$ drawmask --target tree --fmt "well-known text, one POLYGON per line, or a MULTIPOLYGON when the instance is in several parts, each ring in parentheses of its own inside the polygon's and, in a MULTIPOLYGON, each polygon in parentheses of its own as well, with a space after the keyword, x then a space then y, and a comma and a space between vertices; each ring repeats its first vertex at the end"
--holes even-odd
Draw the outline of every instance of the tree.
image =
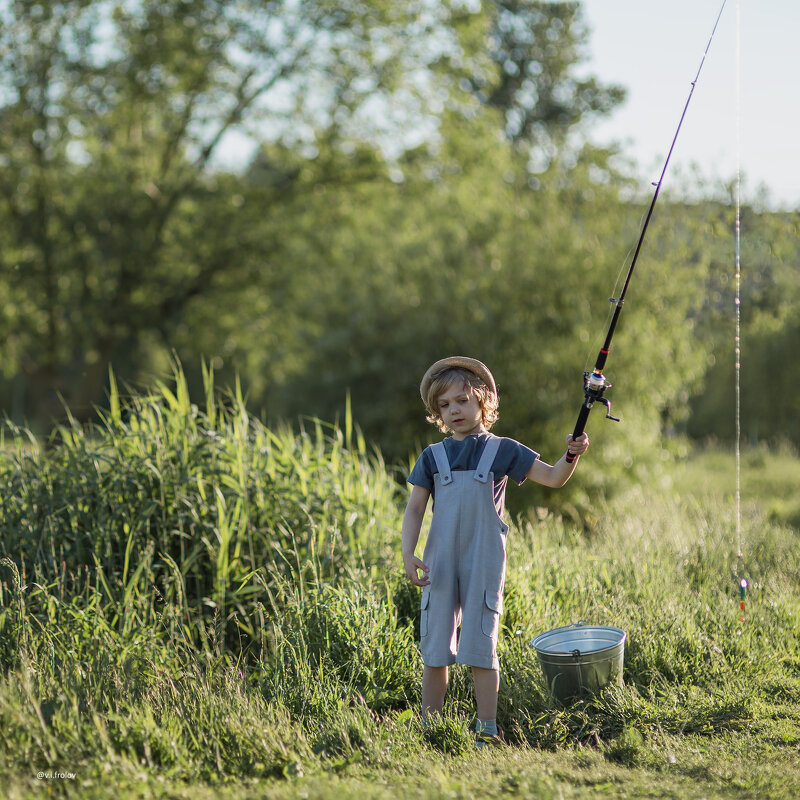
POLYGON ((576 76, 576 67, 583 59, 588 35, 578 2, 551 3, 538 0, 498 0, 489 4, 490 26, 488 51, 495 68, 489 81, 481 71, 469 76, 472 89, 482 101, 501 112, 507 138, 525 149, 535 147, 540 157, 551 156, 565 144, 568 133, 595 116, 607 114, 625 98, 624 88, 616 85, 602 86, 593 75, 582 79, 576 76))
POLYGON ((5 338, 1 367, 7 378, 22 375, 29 395, 28 412, 45 420, 60 409, 55 394, 61 393, 79 416, 100 399, 108 363, 114 362, 122 375, 130 375, 154 337, 167 338, 193 299, 214 292, 218 281, 246 280, 251 257, 269 247, 248 227, 281 200, 282 186, 261 192, 258 206, 241 211, 234 181, 219 175, 214 160, 227 136, 238 129, 262 138, 285 136, 301 144, 315 126, 344 129, 354 124, 366 99, 406 86, 404 65, 418 52, 413 43, 440 22, 420 16, 427 3, 408 3, 306 0, 216 2, 212 0, 6 2, 0 5, 0 154, 0 220, 4 244, 0 266, 0 326, 5 338))

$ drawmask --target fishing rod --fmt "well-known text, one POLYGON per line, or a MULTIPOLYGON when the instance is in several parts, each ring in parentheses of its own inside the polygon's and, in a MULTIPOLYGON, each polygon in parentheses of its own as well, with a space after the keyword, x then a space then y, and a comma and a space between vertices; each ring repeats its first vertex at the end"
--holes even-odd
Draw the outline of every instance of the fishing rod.
MULTIPOLYGON (((727 0, 723 0, 695 77, 693 81, 659 179, 654 185, 655 189, 648 211, 644 220, 638 240, 621 292, 617 298, 612 297, 608 299, 615 307, 603 345, 600 349, 592 372, 584 372, 584 400, 580 410, 572 436, 574 440, 583 433, 594 403, 598 402, 606 406, 606 418, 619 423, 620 419, 611 415, 611 401, 603 396, 606 390, 612 386, 602 374, 610 351, 611 343, 622 309, 625 298, 659 194, 663 180, 694 91, 727 0)), ((568 452, 565 459, 571 464, 578 457, 568 452)))

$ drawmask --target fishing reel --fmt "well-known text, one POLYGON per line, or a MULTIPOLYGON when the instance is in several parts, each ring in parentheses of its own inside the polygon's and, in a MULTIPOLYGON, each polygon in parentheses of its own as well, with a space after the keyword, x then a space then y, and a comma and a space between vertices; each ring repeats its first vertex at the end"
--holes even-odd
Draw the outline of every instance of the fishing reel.
MULTIPOLYGON (((601 402, 606 408, 606 418, 619 423, 620 419, 611 415, 611 402, 603 396, 605 390, 611 387, 602 373, 602 363, 599 359, 604 359, 608 352, 608 348, 603 349, 596 365, 592 372, 584 372, 584 393, 585 397, 572 435, 573 440, 578 438, 584 431, 589 414, 595 402, 601 402)), ((568 451, 565 457, 568 464, 573 463, 578 456, 568 451)))
POLYGON ((611 401, 603 396, 606 389, 612 388, 612 386, 601 372, 595 370, 591 372, 584 372, 584 393, 586 397, 586 405, 590 408, 594 402, 599 402, 606 407, 606 419, 619 422, 619 418, 611 415, 611 401))

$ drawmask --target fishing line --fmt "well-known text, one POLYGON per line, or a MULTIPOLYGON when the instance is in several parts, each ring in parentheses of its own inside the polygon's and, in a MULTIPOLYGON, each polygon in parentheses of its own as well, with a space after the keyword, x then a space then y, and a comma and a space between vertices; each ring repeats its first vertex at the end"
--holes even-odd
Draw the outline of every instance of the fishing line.
MULTIPOLYGON (((602 328, 607 329, 614 312, 613 299, 617 294, 617 290, 620 284, 621 280, 634 248, 632 245, 621 262, 613 285, 612 294, 609 298, 610 306, 608 310, 602 328)), ((588 374, 588 371, 592 362, 593 354, 597 352, 597 348, 601 345, 603 335, 601 330, 593 339, 586 356, 584 363, 584 374, 588 374)))
POLYGON ((739 593, 740 623, 745 622, 745 596, 748 583, 745 577, 739 578, 743 570, 741 493, 741 37, 740 4, 737 0, 736 11, 736 175, 735 202, 735 235, 734 296, 735 320, 734 351, 735 414, 735 496, 737 571, 739 593))
MULTIPOLYGON (((626 266, 630 263, 631 256, 634 251, 635 245, 631 244, 623 259, 621 260, 619 268, 614 280, 611 296, 609 298, 610 305, 603 324, 603 329, 607 329, 610 323, 615 310, 614 303, 617 296, 617 291, 625 273, 626 266)), ((584 363, 584 375, 587 375, 593 356, 602 341, 603 334, 600 331, 597 336, 593 339, 594 344, 590 345, 584 363)), ((638 225, 640 230, 646 213, 643 212, 638 221, 638 225)))
POLYGON ((741 92, 740 75, 740 9, 737 1, 736 14, 736 154, 735 233, 735 297, 734 301, 735 313, 734 363, 735 371, 735 451, 736 473, 736 528, 737 558, 742 559, 741 526, 741 134, 741 119, 740 96, 741 92))

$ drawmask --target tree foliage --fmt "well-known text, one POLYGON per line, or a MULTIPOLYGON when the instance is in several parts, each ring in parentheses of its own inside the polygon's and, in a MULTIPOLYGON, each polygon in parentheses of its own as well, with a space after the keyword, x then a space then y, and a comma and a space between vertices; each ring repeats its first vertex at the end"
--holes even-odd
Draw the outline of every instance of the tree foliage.
POLYGON ((491 106, 500 110, 504 117, 504 129, 511 142, 563 145, 566 134, 577 124, 586 122, 586 117, 609 112, 624 99, 624 90, 618 86, 602 86, 595 77, 577 78, 574 69, 581 59, 589 37, 577 2, 548 3, 537 0, 501 0, 491 5, 490 57, 497 66, 495 82, 488 85, 481 75, 472 76, 471 82, 476 92, 491 106))
MULTIPOLYGON (((118 363, 124 375, 146 361, 153 339, 166 341, 193 298, 212 294, 235 273, 245 286, 251 254, 269 249, 270 239, 241 208, 242 186, 214 170, 214 159, 227 135, 236 130, 291 129, 297 142, 310 125, 345 128, 368 98, 405 87, 401 65, 409 56, 404 47, 414 31, 422 37, 432 24, 419 19, 420 4, 344 2, 165 0, 155 3, 72 0, 68 2, 6 2, 0 11, 0 78, 5 89, 0 97, 0 185, 5 243, 0 291, 5 298, 3 370, 6 376, 22 376, 30 398, 27 408, 36 418, 53 413, 53 392, 62 393, 81 413, 100 396, 108 362, 118 363)), ((259 195, 256 221, 280 200, 275 186, 259 195)))
MULTIPOLYGON (((797 278, 800 255, 797 214, 766 212, 746 205, 741 211, 740 286, 740 418, 742 442, 755 444, 762 441, 800 444, 800 406, 790 365, 800 341, 800 285, 797 278)), ((692 398, 687 430, 693 437, 732 441, 736 430, 735 324, 736 266, 732 243, 727 251, 715 259, 703 297, 703 308, 698 327, 707 343, 707 369, 700 389, 692 398)), ((710 224, 723 229, 727 221, 728 243, 732 242, 731 209, 718 209, 710 224)))

